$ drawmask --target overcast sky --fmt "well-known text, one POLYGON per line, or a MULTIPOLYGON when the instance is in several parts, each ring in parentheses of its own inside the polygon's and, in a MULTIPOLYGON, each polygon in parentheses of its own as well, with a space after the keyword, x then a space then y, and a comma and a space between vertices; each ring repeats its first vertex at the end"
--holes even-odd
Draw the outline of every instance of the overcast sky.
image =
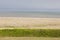
POLYGON ((30 10, 30 11, 34 10, 38 11, 39 10, 60 10, 60 0, 0 0, 0 11, 9 11, 7 10, 12 11, 19 11, 23 10, 21 11, 26 10, 30 10))

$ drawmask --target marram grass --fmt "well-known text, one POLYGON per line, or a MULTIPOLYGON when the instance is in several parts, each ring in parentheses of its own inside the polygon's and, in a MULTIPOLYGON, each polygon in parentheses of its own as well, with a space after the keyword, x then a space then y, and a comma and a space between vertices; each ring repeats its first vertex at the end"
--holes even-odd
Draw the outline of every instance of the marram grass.
POLYGON ((4 30, 0 30, 0 37, 60 37, 60 29, 2 29, 4 30))

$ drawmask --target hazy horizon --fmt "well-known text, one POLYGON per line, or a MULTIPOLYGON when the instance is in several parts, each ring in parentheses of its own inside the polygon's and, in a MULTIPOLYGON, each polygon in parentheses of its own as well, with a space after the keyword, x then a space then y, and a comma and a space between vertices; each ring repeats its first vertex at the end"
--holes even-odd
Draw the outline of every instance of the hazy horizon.
POLYGON ((0 0, 0 17, 55 17, 60 18, 60 0, 0 0), (22 11, 23 13, 21 13, 22 11), (26 13, 24 13, 24 12, 25 12, 26 13), (27 12, 28 12, 28 13, 27 14, 27 12), (38 14, 38 12, 39 12, 39 13, 38 14), (41 12, 42 12, 42 13, 41 14, 41 12))
POLYGON ((30 17, 43 18, 60 18, 60 12, 1 12, 0 15, 0 17, 30 17))
POLYGON ((11 11, 60 11, 60 0, 0 0, 0 12, 3 11, 1 12, 8 11, 6 12, 11 11))

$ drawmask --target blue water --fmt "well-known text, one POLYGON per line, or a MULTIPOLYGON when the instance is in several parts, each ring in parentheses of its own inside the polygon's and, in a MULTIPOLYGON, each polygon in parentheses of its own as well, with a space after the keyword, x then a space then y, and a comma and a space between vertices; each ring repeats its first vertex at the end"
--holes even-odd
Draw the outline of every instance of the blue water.
POLYGON ((40 17, 45 18, 60 18, 60 12, 1 12, 0 15, 0 17, 37 17, 42 18, 40 17))

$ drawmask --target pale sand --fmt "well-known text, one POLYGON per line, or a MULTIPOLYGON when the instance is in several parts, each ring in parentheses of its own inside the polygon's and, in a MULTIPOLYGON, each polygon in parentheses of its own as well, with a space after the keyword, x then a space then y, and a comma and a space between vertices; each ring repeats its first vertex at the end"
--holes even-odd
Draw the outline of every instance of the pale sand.
POLYGON ((43 37, 0 37, 0 40, 60 40, 60 38, 55 38, 43 37))
POLYGON ((37 28, 41 29, 40 28, 44 29, 48 28, 49 29, 60 29, 60 18, 34 18, 22 17, 0 17, 0 28, 32 28, 30 29, 34 28, 38 29, 37 28), (13 27, 7 27, 9 26, 15 26, 13 27))

